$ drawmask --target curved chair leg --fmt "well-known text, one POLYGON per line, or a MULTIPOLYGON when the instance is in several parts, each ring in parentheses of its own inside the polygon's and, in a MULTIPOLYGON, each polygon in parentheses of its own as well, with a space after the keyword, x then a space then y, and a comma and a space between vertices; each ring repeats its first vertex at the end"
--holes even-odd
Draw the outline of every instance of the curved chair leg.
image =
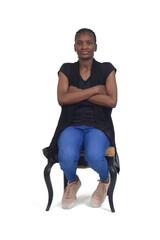
POLYGON ((111 177, 111 181, 108 191, 107 195, 108 195, 109 202, 110 206, 112 212, 115 212, 115 210, 113 202, 113 193, 115 186, 117 177, 117 173, 116 169, 112 166, 109 166, 109 170, 111 177))
POLYGON ((46 211, 49 211, 53 198, 53 190, 51 181, 50 176, 50 172, 52 167, 54 163, 48 163, 45 168, 44 171, 44 178, 47 186, 48 192, 48 203, 46 209, 46 211))

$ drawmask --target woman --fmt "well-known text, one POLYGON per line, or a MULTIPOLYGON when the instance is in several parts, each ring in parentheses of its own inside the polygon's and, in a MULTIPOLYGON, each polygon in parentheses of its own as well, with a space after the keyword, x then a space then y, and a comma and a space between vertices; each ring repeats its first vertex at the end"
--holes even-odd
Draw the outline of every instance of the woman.
POLYGON ((77 166, 81 150, 85 149, 84 159, 90 167, 99 174, 100 179, 97 187, 91 197, 91 205, 94 207, 99 207, 105 200, 110 182, 110 176, 108 172, 108 165, 105 156, 105 150, 111 145, 115 146, 114 134, 114 130, 111 117, 111 112, 117 103, 117 89, 115 77, 116 69, 110 62, 104 63, 97 62, 94 58, 94 53, 97 49, 96 38, 95 33, 89 29, 83 28, 78 31, 75 36, 75 42, 74 47, 79 59, 76 63, 66 63, 62 65, 58 73, 59 77, 58 88, 58 101, 62 109, 61 115, 54 136, 48 149, 48 153, 44 153, 47 158, 49 159, 55 158, 56 151, 58 151, 58 160, 63 171, 68 180, 68 184, 64 191, 62 202, 62 207, 68 209, 73 207, 77 200, 76 194, 81 185, 80 179, 76 174, 77 166))

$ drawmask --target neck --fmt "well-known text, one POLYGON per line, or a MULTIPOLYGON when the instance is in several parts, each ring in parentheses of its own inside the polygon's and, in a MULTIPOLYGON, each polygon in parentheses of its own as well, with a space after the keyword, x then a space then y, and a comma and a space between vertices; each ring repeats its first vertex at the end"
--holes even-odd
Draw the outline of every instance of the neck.
POLYGON ((91 69, 92 64, 93 62, 93 58, 89 59, 85 59, 87 60, 81 59, 79 59, 79 63, 80 69, 91 69))

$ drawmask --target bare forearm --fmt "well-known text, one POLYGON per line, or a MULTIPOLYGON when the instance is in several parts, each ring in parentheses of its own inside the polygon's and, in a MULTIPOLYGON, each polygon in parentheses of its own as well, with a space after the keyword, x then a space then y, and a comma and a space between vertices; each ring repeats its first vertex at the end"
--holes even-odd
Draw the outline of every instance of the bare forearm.
POLYGON ((117 100, 112 98, 111 96, 102 94, 98 94, 96 95, 91 97, 86 100, 88 101, 98 105, 106 107, 110 107, 114 108, 116 106, 117 100))
POLYGON ((64 105, 68 105, 77 103, 87 99, 95 95, 96 93, 97 95, 96 88, 94 87, 92 87, 84 90, 79 89, 76 91, 70 91, 72 92, 68 91, 68 92, 63 94, 63 97, 62 95, 60 99, 58 99, 58 100, 61 106, 64 105))
POLYGON ((73 86, 70 86, 67 93, 63 94, 63 97, 60 105, 67 105, 76 103, 81 101, 86 100, 93 103, 98 105, 111 107, 115 107, 115 102, 111 96, 107 95, 105 87, 101 85, 99 85, 83 90, 73 86))

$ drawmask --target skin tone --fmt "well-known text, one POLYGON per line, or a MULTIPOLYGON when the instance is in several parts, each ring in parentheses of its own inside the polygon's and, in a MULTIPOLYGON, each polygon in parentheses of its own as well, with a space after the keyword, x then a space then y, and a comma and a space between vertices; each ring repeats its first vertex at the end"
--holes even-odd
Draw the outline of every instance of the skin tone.
MULTIPOLYGON (((93 87, 86 89, 83 90, 73 86, 69 86, 69 82, 67 77, 61 72, 59 74, 59 79, 58 86, 57 90, 58 102, 60 106, 66 105, 73 104, 86 100, 93 103, 101 106, 110 107, 112 108, 116 106, 117 102, 117 88, 115 76, 115 71, 112 71, 106 80, 106 82, 105 86, 103 85, 97 85, 93 87)), ((97 49, 97 44, 95 43, 93 34, 86 32, 85 32, 78 35, 75 42, 74 47, 79 59, 79 71, 82 78, 85 82, 88 79, 91 73, 91 68, 93 60, 94 53, 97 49)), ((109 183, 109 177, 104 183, 109 183)))

